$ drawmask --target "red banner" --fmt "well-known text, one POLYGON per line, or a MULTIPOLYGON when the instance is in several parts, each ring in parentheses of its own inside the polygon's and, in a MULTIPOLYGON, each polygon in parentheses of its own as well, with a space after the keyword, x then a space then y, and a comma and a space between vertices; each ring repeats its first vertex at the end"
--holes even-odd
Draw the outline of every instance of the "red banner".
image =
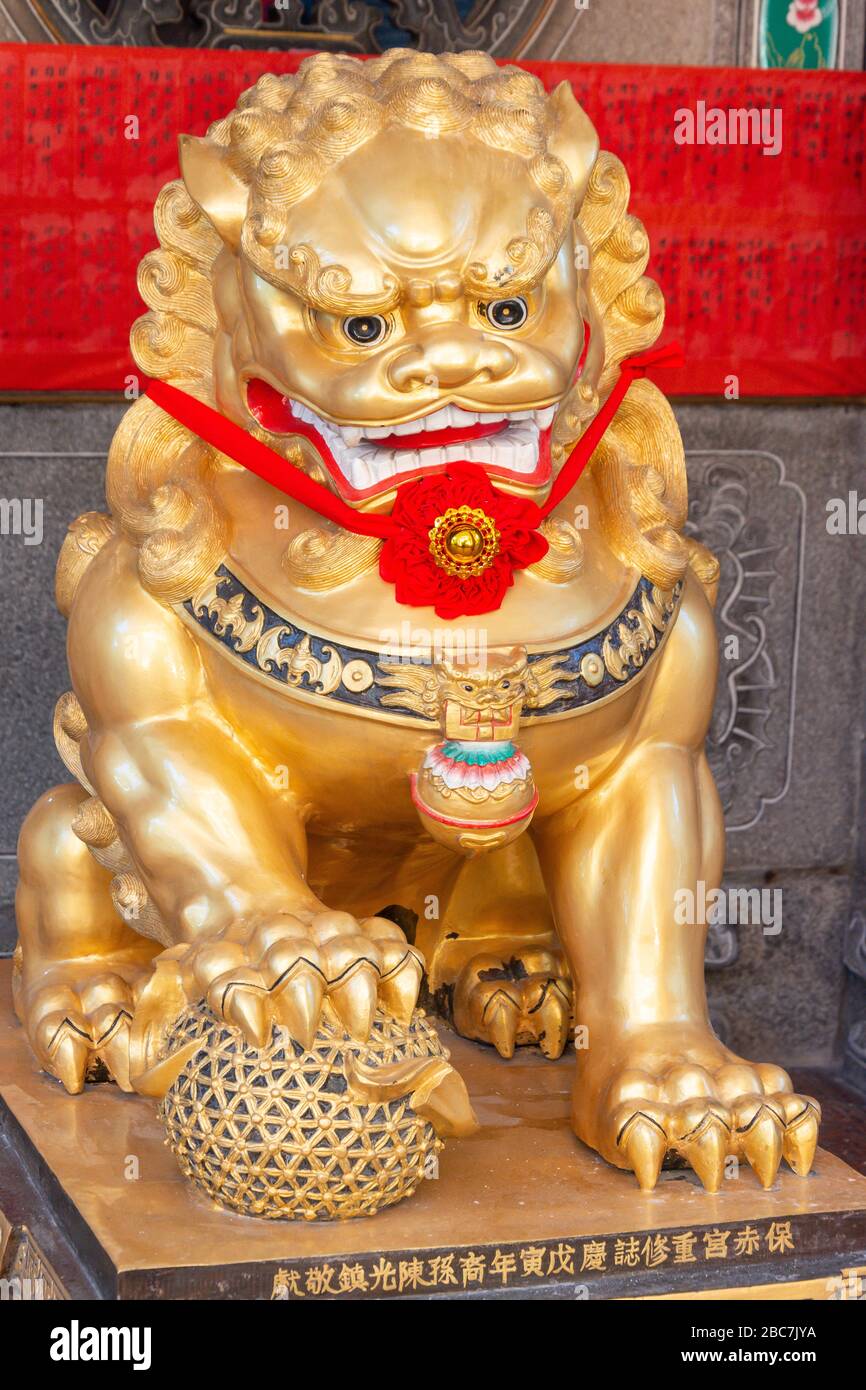
MULTIPOLYGON (((866 392, 866 212, 864 156, 865 74, 526 63, 550 87, 566 78, 596 125, 603 145, 624 160, 632 182, 631 208, 646 224, 652 244, 649 272, 660 284, 668 302, 668 335, 684 342, 687 366, 664 375, 667 393, 721 396, 733 375, 741 396, 857 395, 866 392)), ((133 368, 127 342, 130 323, 143 311, 134 285, 137 262, 155 243, 151 207, 161 184, 177 176, 176 133, 202 134, 263 71, 292 72, 303 55, 264 52, 0 45, 0 390, 119 390, 133 368)))

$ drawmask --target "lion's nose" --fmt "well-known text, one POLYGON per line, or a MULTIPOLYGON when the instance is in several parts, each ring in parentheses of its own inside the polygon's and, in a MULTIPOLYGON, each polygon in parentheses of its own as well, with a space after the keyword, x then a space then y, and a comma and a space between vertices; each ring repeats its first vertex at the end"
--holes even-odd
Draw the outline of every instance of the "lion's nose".
POLYGON ((399 391, 411 391, 425 384, 454 389, 474 383, 502 379, 515 369, 516 358, 509 346, 462 325, 451 324, 427 329, 423 337, 405 348, 389 365, 388 374, 392 385, 399 391))

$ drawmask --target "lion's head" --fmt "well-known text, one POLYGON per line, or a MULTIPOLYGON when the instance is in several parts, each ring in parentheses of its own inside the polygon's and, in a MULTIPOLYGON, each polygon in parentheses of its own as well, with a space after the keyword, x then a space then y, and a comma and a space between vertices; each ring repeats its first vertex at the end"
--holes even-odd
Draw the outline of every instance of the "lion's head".
MULTIPOLYGON (((619 161, 599 153, 594 129, 564 82, 549 97, 536 77, 476 53, 440 56, 393 50, 369 63, 340 54, 305 59, 295 76, 263 76, 202 139, 181 137, 182 181, 164 188, 154 215, 162 248, 143 260, 138 283, 151 311, 133 327, 132 347, 141 369, 204 398, 359 507, 386 507, 398 483, 467 458, 482 465, 502 488, 543 500, 555 472, 609 387, 624 356, 652 343, 661 327, 664 305, 656 286, 642 275, 649 247, 641 224, 627 214, 628 184, 619 161)), ((216 516, 206 483, 209 469, 230 466, 143 400, 119 433, 109 474, 109 495, 121 522, 141 545, 144 582, 178 598, 226 544, 227 520, 216 516), (160 455, 152 470, 133 464, 145 448, 160 455)), ((604 512, 613 545, 659 583, 669 583, 682 572, 685 493, 677 430, 661 395, 644 381, 634 386, 596 457, 605 456, 604 512)))

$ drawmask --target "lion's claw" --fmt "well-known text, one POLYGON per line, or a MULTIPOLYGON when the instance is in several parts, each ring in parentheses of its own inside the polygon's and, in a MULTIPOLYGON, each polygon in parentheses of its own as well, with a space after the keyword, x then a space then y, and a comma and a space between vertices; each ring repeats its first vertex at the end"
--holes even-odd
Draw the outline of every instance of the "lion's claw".
POLYGON ((557 978, 536 978, 534 983, 525 989, 525 997, 528 1018, 536 1020, 536 1037, 542 1053, 551 1060, 561 1055, 566 1045, 571 1027, 572 1011, 571 989, 567 982, 557 978))
POLYGON ((284 914, 249 927, 233 929, 222 939, 191 946, 181 964, 185 995, 191 1000, 204 994, 212 1011, 240 1029, 252 1045, 264 1047, 275 1024, 283 1026, 306 1048, 312 1044, 326 1000, 350 1035, 363 1042, 369 1034, 376 1010, 380 1006, 408 1024, 415 1007, 423 969, 420 954, 408 944, 398 926, 382 918, 370 918, 359 922, 348 913, 324 911, 302 917, 284 914))
POLYGON ((339 1018, 351 1036, 362 1042, 368 1036, 377 1005, 379 985, 383 974, 383 960, 377 942, 357 932, 357 927, 354 932, 333 936, 325 940, 322 952, 323 964, 329 999, 339 1018))
POLYGON ((132 987, 120 975, 106 972, 95 974, 78 988, 63 984, 49 985, 35 992, 26 1011, 25 1022, 40 1064, 61 1082, 70 1094, 83 1092, 86 1081, 95 1077, 101 1066, 122 1090, 131 1091, 129 1068, 129 1034, 133 1011, 132 987))
POLYGON ((708 1192, 717 1192, 724 1179, 729 1158, 747 1161, 764 1189, 773 1185, 783 1157, 797 1175, 806 1176, 810 1170, 817 1143, 820 1108, 812 1098, 792 1093, 790 1079, 777 1067, 754 1067, 727 1056, 718 1067, 680 1060, 662 1070, 637 1065, 622 1069, 607 1086, 601 1126, 594 1130, 578 1123, 578 1133, 618 1166, 632 1169, 643 1191, 653 1190, 666 1157, 677 1157, 693 1169, 708 1192))
POLYGON ((617 1143, 623 1154, 629 1167, 633 1170, 643 1191, 650 1191, 655 1187, 668 1146, 668 1140, 662 1123, 655 1117, 642 1111, 635 1112, 630 1110, 618 1133, 617 1143))
POLYGON ((720 1106, 698 1102, 686 1102, 674 1110, 669 1136, 674 1150, 696 1173, 707 1191, 713 1193, 718 1191, 723 1180, 725 1159, 731 1144, 731 1127, 730 1116, 720 1106))
POLYGON ((265 959, 265 977, 269 982, 276 1017, 305 1048, 309 1048, 314 1040, 325 994, 326 980, 318 951, 298 939, 277 940, 269 947, 265 959))
POLYGON ((768 1189, 772 1184, 781 1162, 783 1147, 784 1117, 767 1098, 755 1095, 746 1097, 740 1102, 735 1123, 735 1134, 739 1142, 739 1148, 755 1172, 762 1186, 768 1189))
POLYGON ((380 942, 383 958, 380 996, 385 1008, 407 1027, 414 1011, 423 975, 423 967, 420 955, 403 940, 392 939, 380 942))
POLYGON ((470 960, 457 977, 454 994, 454 1025, 464 1036, 492 1044, 503 1057, 511 1058, 517 1045, 536 1044, 547 1058, 555 1059, 562 1054, 570 1033, 572 1018, 572 987, 563 958, 553 951, 526 948, 507 960, 492 954, 481 954, 470 960))
POLYGON ((811 1097, 791 1096, 787 1097, 786 1111, 789 1115, 782 1138, 783 1157, 798 1176, 807 1177, 811 1169, 817 1145, 820 1120, 820 1107, 811 1097))

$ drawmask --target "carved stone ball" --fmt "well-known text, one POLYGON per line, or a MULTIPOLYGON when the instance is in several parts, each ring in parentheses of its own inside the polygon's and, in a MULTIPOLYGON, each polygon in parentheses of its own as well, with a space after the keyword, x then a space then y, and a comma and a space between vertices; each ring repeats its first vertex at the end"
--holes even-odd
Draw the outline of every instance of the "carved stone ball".
POLYGON ((282 1028, 274 1028, 270 1044, 260 1050, 247 1043, 240 1030, 217 1019, 203 1001, 180 1016, 167 1043, 170 1053, 197 1039, 201 1042, 159 1105, 170 1145, 185 1176, 210 1198, 234 1212, 270 1219, 340 1219, 371 1214, 410 1195, 425 1176, 434 1176, 441 1143, 429 1121, 412 1111, 408 1096, 383 1101, 364 1099, 352 1084, 352 1062, 359 1063, 368 1077, 373 1069, 424 1058, 447 1058, 448 1054, 422 1011, 417 1009, 408 1028, 379 1010, 367 1042, 359 1043, 326 1010, 312 1047, 307 1051, 282 1028))

